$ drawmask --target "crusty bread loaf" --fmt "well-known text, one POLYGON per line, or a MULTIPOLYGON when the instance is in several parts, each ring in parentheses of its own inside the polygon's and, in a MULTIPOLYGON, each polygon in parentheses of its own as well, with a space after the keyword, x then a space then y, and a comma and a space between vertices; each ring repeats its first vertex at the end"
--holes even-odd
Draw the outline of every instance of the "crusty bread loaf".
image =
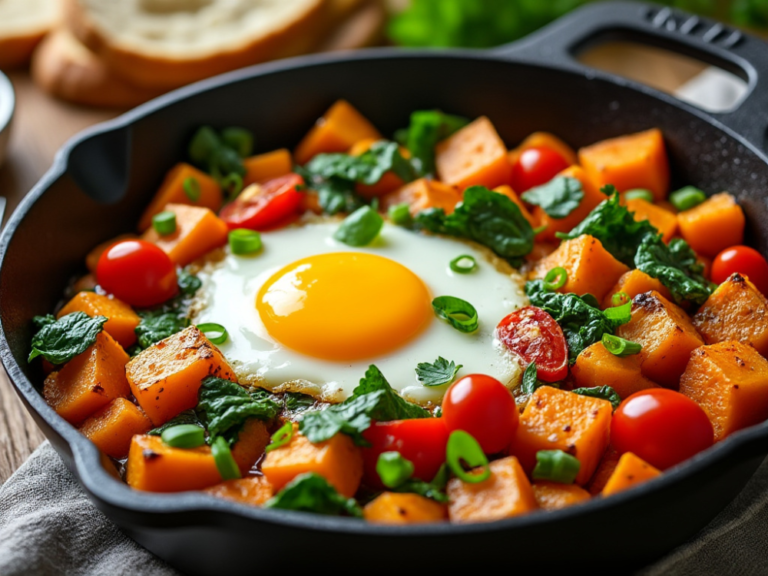
POLYGON ((8 69, 26 64, 37 45, 59 19, 59 0, 0 0, 0 69, 8 69))

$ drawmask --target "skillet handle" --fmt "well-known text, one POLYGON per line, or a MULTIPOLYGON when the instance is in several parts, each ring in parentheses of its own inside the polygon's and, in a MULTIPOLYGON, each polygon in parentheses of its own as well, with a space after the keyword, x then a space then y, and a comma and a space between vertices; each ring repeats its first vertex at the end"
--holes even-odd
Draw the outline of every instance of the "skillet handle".
MULTIPOLYGON (((762 40, 712 20, 664 7, 636 2, 600 2, 577 10, 522 40, 493 50, 497 55, 531 63, 538 63, 592 75, 605 74, 577 62, 575 55, 591 43, 613 39, 633 40, 643 44, 652 45, 689 56, 729 71, 746 80, 748 87, 747 95, 736 108, 722 113, 700 112, 708 115, 759 149, 764 149, 768 127, 768 107, 765 103, 768 92, 768 45, 762 40)), ((639 84, 645 90, 653 90, 647 86, 639 84)))

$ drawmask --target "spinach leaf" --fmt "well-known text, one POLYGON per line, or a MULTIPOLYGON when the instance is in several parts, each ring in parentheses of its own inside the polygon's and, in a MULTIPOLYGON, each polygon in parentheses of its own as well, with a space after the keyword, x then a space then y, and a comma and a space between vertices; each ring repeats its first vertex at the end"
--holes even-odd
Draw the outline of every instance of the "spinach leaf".
POLYGON ((182 270, 178 275, 178 284, 180 293, 185 296, 194 296, 197 291, 199 290, 202 285, 202 281, 196 276, 184 270, 182 270))
POLYGON ((423 385, 428 387, 445 385, 454 381, 458 372, 463 366, 457 365, 452 361, 448 361, 442 357, 438 357, 434 363, 419 363, 416 368, 417 378, 423 385))
POLYGON ((579 180, 569 177, 557 177, 547 183, 534 188, 522 194, 522 199, 527 203, 540 206, 549 216, 555 219, 563 219, 572 213, 581 203, 584 197, 583 186, 579 180))
POLYGON ((621 403, 621 398, 615 390, 609 386, 605 385, 603 386, 595 387, 579 388, 572 390, 573 393, 585 396, 598 398, 609 401, 612 405, 614 411, 618 408, 621 403))
POLYGON ((547 384, 539 380, 538 379, 538 372, 536 363, 532 361, 524 371, 520 391, 523 394, 529 395, 534 393, 536 389, 547 384))
POLYGON ((482 186, 473 186, 466 190, 462 201, 451 215, 446 215, 443 209, 428 209, 416 215, 416 225, 431 232, 473 240, 493 250, 498 256, 510 260, 518 259, 528 254, 533 249, 534 235, 532 227, 522 215, 518 206, 505 196, 482 186))
POLYGON ((586 303, 581 297, 571 293, 563 294, 546 290, 543 280, 527 281, 525 289, 531 303, 547 312, 556 320, 563 330, 568 345, 570 365, 574 364, 577 357, 583 350, 602 339, 603 334, 613 334, 618 327, 629 322, 631 315, 631 302, 603 311, 586 303))
POLYGON ((232 445, 236 442, 239 433, 246 419, 251 418, 257 418, 261 420, 269 420, 275 417, 281 410, 281 405, 273 399, 267 391, 252 387, 245 387, 228 380, 209 376, 204 379, 198 393, 199 402, 196 411, 201 421, 212 437, 223 436, 232 445))
POLYGON ((31 351, 28 358, 30 362, 38 356, 43 356, 46 360, 55 365, 65 364, 95 343, 97 335, 102 331, 104 325, 107 321, 107 317, 97 316, 92 318, 83 312, 78 311, 67 315, 56 321, 52 315, 34 318, 34 322, 40 329, 33 337, 31 343, 31 351))
POLYGON ((176 312, 148 311, 139 311, 138 314, 141 319, 140 324, 134 329, 138 339, 138 344, 142 349, 146 349, 160 341, 173 335, 179 332, 190 325, 189 319, 176 312))
POLYGON ((325 478, 315 473, 305 473, 297 477, 275 496, 264 504, 265 508, 308 512, 326 515, 339 515, 343 514, 362 519, 362 511, 354 498, 347 498, 339 494, 334 487, 330 485, 325 478))
POLYGON ((354 247, 367 246, 377 238, 384 225, 384 219, 379 213, 370 206, 363 206, 347 216, 333 235, 334 239, 354 247))
POLYGON ((285 410, 294 413, 299 413, 304 412, 315 407, 317 403, 316 399, 312 396, 300 393, 292 393, 288 392, 283 394, 283 403, 285 410))
POLYGON ((415 111, 411 114, 409 127, 403 131, 398 139, 402 145, 406 146, 411 154, 411 161, 418 175, 423 176, 435 173, 435 148, 438 142, 448 137, 469 123, 467 119, 462 117, 446 114, 438 110, 415 111))
POLYGON ((195 411, 191 409, 182 412, 164 424, 147 432, 148 435, 160 435, 167 429, 179 425, 192 424, 204 428, 203 424, 200 421, 195 411))
POLYGON ((351 396, 340 404, 329 406, 323 410, 309 413, 300 421, 300 432, 313 443, 319 443, 328 440, 338 433, 344 433, 351 437, 357 446, 365 446, 369 445, 362 435, 371 425, 372 420, 385 422, 395 420, 432 417, 428 411, 403 399, 392 388, 376 366, 371 365, 351 396))

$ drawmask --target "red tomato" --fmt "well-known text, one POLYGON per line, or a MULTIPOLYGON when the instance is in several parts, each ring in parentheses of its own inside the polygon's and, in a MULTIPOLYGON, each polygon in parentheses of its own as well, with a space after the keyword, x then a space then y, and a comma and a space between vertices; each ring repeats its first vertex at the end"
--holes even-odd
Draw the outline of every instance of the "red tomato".
POLYGON ((746 246, 733 246, 722 251, 715 259, 712 265, 712 281, 718 284, 725 282, 734 272, 745 275, 764 295, 768 296, 768 261, 756 250, 746 246))
POLYGON ((430 483, 446 459, 446 449, 449 433, 442 418, 427 418, 376 423, 363 434, 365 438, 372 446, 362 450, 364 459, 365 483, 370 487, 380 489, 384 488, 376 471, 376 465, 380 454, 391 451, 396 451, 414 464, 414 477, 430 483))
POLYGON ((549 314, 539 308, 532 306, 528 306, 520 309, 506 316, 498 325, 496 330, 497 338, 513 353, 517 355, 528 364, 535 362, 537 366, 539 379, 546 382, 556 382, 566 377, 568 373, 568 350, 564 334, 561 328, 549 314))
POLYGON ((98 283, 104 290, 130 305, 138 307, 149 307, 163 303, 173 297, 178 291, 176 266, 162 249, 152 243, 141 240, 127 240, 116 243, 102 253, 97 265, 96 274, 98 283))
POLYGON ((262 185, 258 194, 252 195, 240 196, 222 209, 219 216, 228 226, 231 230, 242 228, 263 231, 271 228, 276 224, 288 218, 297 212, 301 204, 303 193, 295 188, 304 184, 302 177, 296 174, 290 174, 271 180, 262 185))
POLYGON ((638 392, 628 397, 614 413, 611 430, 611 442, 619 453, 631 452, 655 467, 664 470, 682 462, 713 445, 714 435, 712 424, 703 409, 691 399, 677 392, 667 389, 659 388, 638 392))
POLYGON ((478 442, 486 454, 496 454, 507 448, 514 438, 519 422, 519 413, 514 399, 511 393, 501 382, 487 375, 473 374, 464 377, 450 386, 445 395, 442 406, 444 420, 449 431, 462 430, 473 436, 478 442))
POLYGON ((512 188, 519 194, 537 186, 545 184, 551 180, 560 172, 570 166, 569 162, 562 156, 550 148, 542 147, 532 147, 523 151, 519 156, 512 169, 512 188))

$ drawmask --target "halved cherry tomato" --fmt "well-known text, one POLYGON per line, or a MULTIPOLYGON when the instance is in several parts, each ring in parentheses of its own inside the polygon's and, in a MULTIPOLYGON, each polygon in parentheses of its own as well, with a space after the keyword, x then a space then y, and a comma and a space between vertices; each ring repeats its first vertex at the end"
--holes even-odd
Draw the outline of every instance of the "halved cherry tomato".
POLYGON ((564 334, 561 328, 553 318, 546 312, 534 306, 528 306, 515 311, 504 318, 498 325, 496 331, 497 338, 513 353, 520 357, 527 364, 536 363, 539 379, 546 382, 556 382, 566 377, 568 372, 568 350, 564 334))
POLYGON ((628 397, 614 413, 611 429, 611 442, 619 453, 631 452, 655 467, 664 470, 682 462, 713 445, 714 434, 712 424, 703 409, 691 399, 673 390, 659 388, 638 392, 628 397))
POLYGON ((305 183, 301 176, 292 173, 269 181, 262 185, 257 195, 242 195, 222 209, 219 216, 228 226, 231 230, 242 228, 264 231, 297 213, 302 201, 303 193, 297 190, 297 186, 301 186, 305 183))
POLYGON ((444 420, 449 431, 463 430, 473 436, 478 442, 486 454, 496 454, 507 448, 514 438, 519 422, 519 414, 514 398, 509 390, 498 380, 490 376, 479 374, 473 374, 464 377, 450 386, 445 395, 442 406, 444 420))
POLYGON ((430 483, 445 461, 447 444, 449 433, 442 418, 417 419, 375 423, 362 435, 373 446, 362 449, 364 461, 364 476, 366 485, 376 489, 384 489, 376 470, 376 465, 380 454, 390 451, 396 451, 414 464, 414 477, 430 483))
POLYGON ((712 265, 711 277, 713 282, 720 284, 726 281, 734 272, 745 275, 764 295, 768 296, 768 262, 758 251, 750 247, 738 245, 725 249, 716 257, 712 265))
POLYGON ((98 283, 104 290, 130 305, 138 307, 148 307, 160 304, 172 298, 178 291, 176 267, 167 254, 155 244, 141 240, 126 240, 114 244, 102 253, 97 265, 96 274, 98 283))
POLYGON ((523 151, 519 156, 512 169, 512 188, 519 194, 537 186, 545 184, 551 180, 560 172, 570 166, 569 162, 557 152, 549 148, 543 147, 532 147, 523 151))

